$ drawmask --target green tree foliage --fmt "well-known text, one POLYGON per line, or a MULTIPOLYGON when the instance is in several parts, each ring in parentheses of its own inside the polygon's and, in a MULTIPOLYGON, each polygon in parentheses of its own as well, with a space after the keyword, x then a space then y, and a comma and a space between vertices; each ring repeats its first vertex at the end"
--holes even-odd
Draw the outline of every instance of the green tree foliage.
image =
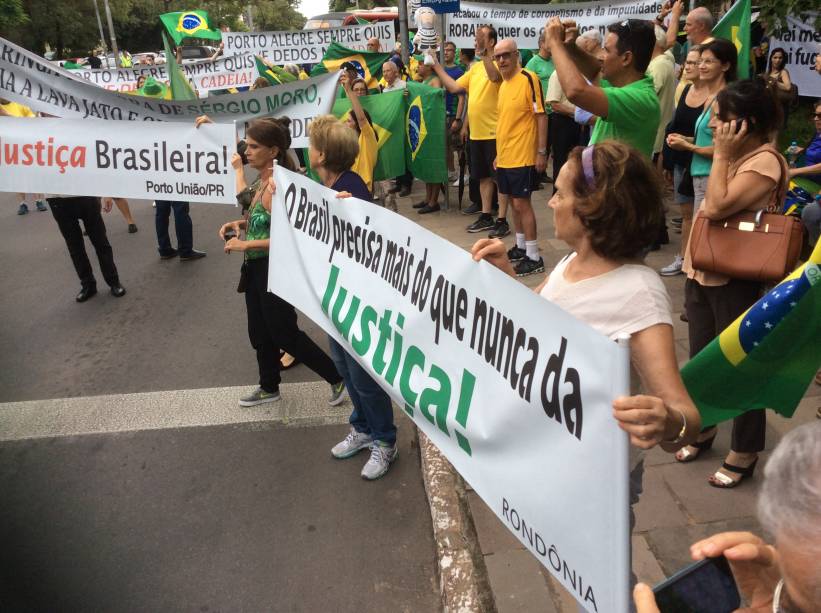
POLYGON ((0 0, 0 31, 14 28, 26 22, 28 17, 24 11, 21 0, 0 0))

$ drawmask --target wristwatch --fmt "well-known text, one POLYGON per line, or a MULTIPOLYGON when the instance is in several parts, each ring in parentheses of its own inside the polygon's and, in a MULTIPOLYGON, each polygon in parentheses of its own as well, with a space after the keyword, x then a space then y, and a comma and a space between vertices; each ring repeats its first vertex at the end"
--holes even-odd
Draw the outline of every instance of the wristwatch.
POLYGON ((538 149, 537 152, 538 155, 547 155, 547 149, 538 149))

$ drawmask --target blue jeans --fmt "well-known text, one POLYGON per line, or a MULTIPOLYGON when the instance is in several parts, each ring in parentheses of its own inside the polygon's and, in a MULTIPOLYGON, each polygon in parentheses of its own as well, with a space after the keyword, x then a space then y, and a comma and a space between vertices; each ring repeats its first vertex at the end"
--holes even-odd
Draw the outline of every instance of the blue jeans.
POLYGON ((173 249, 169 236, 169 223, 171 210, 173 209, 178 252, 182 255, 189 255, 193 250, 193 225, 189 213, 189 202, 156 200, 155 219, 155 224, 158 243, 158 248, 160 255, 173 255, 173 249))
POLYGON ((350 424, 357 432, 368 434, 375 440, 391 446, 396 443, 396 428, 394 424, 392 403, 389 396, 371 377, 364 368, 337 343, 333 338, 329 337, 330 355, 336 366, 337 370, 343 378, 354 408, 349 419, 350 424))

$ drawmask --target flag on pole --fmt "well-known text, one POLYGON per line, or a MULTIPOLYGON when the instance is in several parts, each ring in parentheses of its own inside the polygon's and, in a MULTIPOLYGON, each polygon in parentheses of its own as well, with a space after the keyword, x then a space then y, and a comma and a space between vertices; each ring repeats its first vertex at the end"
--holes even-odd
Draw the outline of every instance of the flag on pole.
POLYGON ((738 61, 738 76, 742 79, 749 78, 751 51, 750 35, 751 25, 751 0, 737 0, 714 27, 712 31, 713 36, 729 40, 736 46, 738 61))
POLYGON ((160 15, 160 20, 176 45, 179 45, 185 38, 195 38, 221 41, 221 32, 217 29, 213 29, 210 25, 207 11, 197 10, 174 12, 160 15))
POLYGON ((442 183, 447 181, 447 166, 445 156, 445 118, 444 93, 441 88, 435 88, 424 84, 408 81, 407 86, 409 94, 407 98, 406 125, 406 164, 414 177, 427 183, 442 183))
POLYGON ((749 410, 770 408, 787 417, 791 417, 821 364, 821 247, 820 240, 807 262, 798 268, 745 312, 739 318, 685 365, 681 372, 685 384, 702 417, 702 425, 706 427, 735 417, 749 410))
POLYGON ((167 37, 163 34, 164 51, 166 56, 166 70, 169 76, 169 84, 173 100, 194 100, 199 98, 192 88, 187 78, 177 64, 175 55, 171 50, 167 37))
POLYGON ((349 62, 354 66, 359 74, 365 81, 369 89, 374 89, 378 87, 378 81, 382 73, 382 65, 389 59, 390 55, 386 53, 360 51, 349 49, 333 41, 328 48, 321 62, 315 65, 311 72, 311 77, 338 70, 344 63, 349 62))
MULTIPOLYGON (((378 141, 378 151, 376 164, 373 177, 376 181, 393 178, 405 174, 405 102, 404 93, 399 91, 377 95, 363 96, 358 99, 365 110, 370 114, 378 141)), ((340 97, 336 100, 332 111, 335 116, 344 119, 350 113, 351 107, 349 99, 340 97)))
POLYGON ((272 86, 297 80, 297 77, 288 72, 281 67, 267 63, 264 59, 258 56, 255 56, 256 65, 259 75, 266 79, 272 86))

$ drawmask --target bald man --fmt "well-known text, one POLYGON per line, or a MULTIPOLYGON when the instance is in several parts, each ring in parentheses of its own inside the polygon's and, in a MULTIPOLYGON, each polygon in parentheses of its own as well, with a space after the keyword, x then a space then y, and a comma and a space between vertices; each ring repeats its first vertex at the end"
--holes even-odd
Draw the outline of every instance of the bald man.
POLYGON ((381 48, 380 42, 378 38, 373 37, 367 40, 366 48, 368 52, 379 52, 381 48))
MULTIPOLYGON (((684 50, 684 57, 691 46, 709 43, 713 40, 712 31, 714 24, 714 20, 709 10, 705 7, 697 7, 688 13, 683 27, 687 37, 687 44, 684 50)), ((677 0, 672 7, 670 23, 667 32, 666 48, 671 48, 675 45, 678 32, 678 26, 685 7, 683 0, 677 0)))

